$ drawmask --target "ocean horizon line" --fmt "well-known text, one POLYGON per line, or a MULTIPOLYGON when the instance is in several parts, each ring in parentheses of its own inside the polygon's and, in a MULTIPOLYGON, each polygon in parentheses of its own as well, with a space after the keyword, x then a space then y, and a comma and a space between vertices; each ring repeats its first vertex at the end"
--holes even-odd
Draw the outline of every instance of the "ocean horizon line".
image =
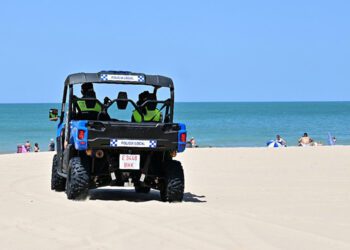
MULTIPOLYGON (((350 100, 346 100, 336 101, 332 100, 330 101, 318 100, 314 101, 175 101, 175 103, 187 103, 185 104, 192 103, 214 103, 212 104, 219 103, 256 103, 305 103, 349 103, 350 101, 350 100)), ((61 102, 3 102, 5 103, 0 102, 0 105, 16 105, 35 104, 61 104, 61 102)))

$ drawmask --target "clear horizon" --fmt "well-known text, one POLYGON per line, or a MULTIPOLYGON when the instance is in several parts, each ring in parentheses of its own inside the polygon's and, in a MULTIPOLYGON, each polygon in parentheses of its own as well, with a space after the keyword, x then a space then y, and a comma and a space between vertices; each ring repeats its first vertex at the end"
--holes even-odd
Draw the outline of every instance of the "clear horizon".
POLYGON ((197 0, 191 1, 164 2, 159 0, 118 2, 107 0, 102 3, 63 0, 58 2, 38 1, 23 2, 7 1, 1 4, 2 12, 0 19, 0 35, 2 42, 0 49, 0 66, 3 72, 0 96, 0 103, 53 103, 61 101, 63 82, 68 74, 79 72, 98 72, 102 70, 122 70, 170 76, 175 82, 176 100, 180 102, 229 102, 350 101, 350 76, 349 72, 350 42, 350 2, 337 0, 330 2, 312 0, 307 2, 299 0, 289 3, 270 0, 261 2, 256 0, 241 2, 225 0, 219 2, 201 1, 197 0))
MULTIPOLYGON (((207 101, 203 100, 205 101, 175 101, 175 103, 339 103, 343 102, 345 103, 350 102, 350 101, 304 101, 207 101)), ((61 104, 61 102, 29 102, 25 103, 15 102, 9 103, 11 102, 7 103, 0 103, 0 105, 16 105, 35 104, 61 104)))

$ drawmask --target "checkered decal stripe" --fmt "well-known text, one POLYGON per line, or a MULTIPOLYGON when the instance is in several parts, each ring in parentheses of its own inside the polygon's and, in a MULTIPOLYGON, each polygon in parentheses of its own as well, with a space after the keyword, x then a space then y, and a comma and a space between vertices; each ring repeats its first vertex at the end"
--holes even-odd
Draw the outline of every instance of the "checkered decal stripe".
POLYGON ((155 140, 150 140, 150 148, 156 148, 157 146, 157 141, 155 140))
POLYGON ((145 77, 143 76, 138 76, 138 81, 140 82, 144 82, 145 81, 145 77))
MULTIPOLYGON (((101 74, 100 77, 101 81, 107 81, 108 79, 108 74, 101 74)), ((137 81, 140 82, 145 82, 145 77, 142 75, 138 75, 137 77, 137 81)), ((137 76, 133 76, 131 77, 135 77, 134 79, 134 80, 129 80, 132 81, 136 81, 136 79, 135 79, 136 77, 137 76)))
POLYGON ((110 146, 113 147, 117 147, 117 140, 115 139, 111 139, 110 142, 110 146))
POLYGON ((102 81, 106 81, 108 78, 107 74, 102 74, 101 73, 100 78, 102 81))
POLYGON ((157 148, 157 140, 136 140, 118 139, 110 139, 110 147, 129 147, 148 148, 157 148))

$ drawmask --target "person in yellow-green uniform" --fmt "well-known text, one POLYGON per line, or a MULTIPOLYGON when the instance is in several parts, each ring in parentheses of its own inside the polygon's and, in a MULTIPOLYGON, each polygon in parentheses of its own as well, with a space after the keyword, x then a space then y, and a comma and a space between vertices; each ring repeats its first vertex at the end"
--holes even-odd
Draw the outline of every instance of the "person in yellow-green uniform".
POLYGON ((81 119, 96 120, 98 115, 102 110, 102 106, 100 102, 96 99, 96 94, 93 88, 93 84, 91 83, 85 83, 81 85, 81 91, 82 97, 80 98, 75 97, 74 99, 74 106, 76 107, 78 120, 79 119, 81 119), (97 100, 92 100, 95 99, 97 100))
MULTIPOLYGON (((145 105, 145 106, 141 108, 142 112, 142 116, 138 110, 134 110, 132 114, 132 122, 138 122, 136 123, 147 122, 161 122, 162 120, 162 115, 161 111, 156 108, 158 103, 154 102, 150 102, 145 105)), ((140 106, 145 102, 149 100, 153 101, 157 101, 156 94, 152 94, 147 91, 143 91, 139 96, 139 99, 137 103, 138 106, 140 106)))

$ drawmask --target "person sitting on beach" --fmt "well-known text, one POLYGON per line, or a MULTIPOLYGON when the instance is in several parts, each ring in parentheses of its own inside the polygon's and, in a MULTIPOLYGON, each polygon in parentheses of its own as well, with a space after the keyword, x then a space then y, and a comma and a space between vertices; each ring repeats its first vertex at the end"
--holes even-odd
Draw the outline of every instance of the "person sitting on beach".
POLYGON ((53 137, 50 141, 48 148, 49 151, 55 151, 55 143, 53 137))
POLYGON ((31 150, 31 145, 29 141, 26 141, 25 146, 24 144, 26 151, 26 152, 30 152, 31 150))
POLYGON ((308 136, 308 133, 304 133, 304 134, 298 141, 298 146, 311 146, 313 142, 313 139, 308 136))
POLYGON ((40 149, 38 143, 35 143, 34 146, 34 152, 40 152, 40 149))
POLYGON ((194 138, 195 137, 191 137, 190 141, 191 147, 198 147, 194 138))
POLYGON ((287 147, 287 144, 285 140, 279 135, 276 136, 276 141, 284 147, 287 147))
POLYGON ((337 140, 335 136, 332 137, 333 145, 336 145, 336 142, 337 140))
POLYGON ((22 144, 21 149, 21 153, 27 153, 28 152, 24 144, 23 146, 22 144))
POLYGON ((81 91, 82 97, 78 99, 75 95, 74 98, 73 103, 75 112, 78 118, 78 119, 97 120, 98 115, 102 110, 102 106, 100 102, 96 99, 96 94, 94 90, 93 85, 93 84, 89 82, 81 85, 81 91))

